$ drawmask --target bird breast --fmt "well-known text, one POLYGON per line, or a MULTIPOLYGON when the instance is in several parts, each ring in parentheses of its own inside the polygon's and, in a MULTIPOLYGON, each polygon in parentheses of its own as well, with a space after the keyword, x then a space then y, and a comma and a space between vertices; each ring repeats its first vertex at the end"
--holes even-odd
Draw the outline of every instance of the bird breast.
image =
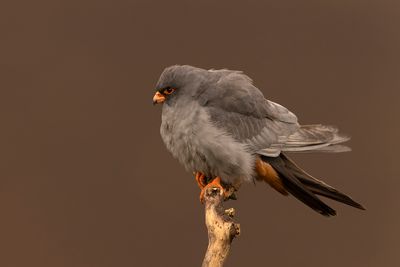
POLYGON ((235 140, 222 129, 218 128, 212 123, 205 107, 201 106, 193 100, 192 102, 176 103, 172 106, 163 104, 162 121, 160 131, 163 140, 167 148, 178 161, 189 171, 199 171, 210 177, 219 176, 226 183, 235 184, 245 180, 251 180, 253 176, 254 162, 254 156, 249 151, 246 145, 235 140))

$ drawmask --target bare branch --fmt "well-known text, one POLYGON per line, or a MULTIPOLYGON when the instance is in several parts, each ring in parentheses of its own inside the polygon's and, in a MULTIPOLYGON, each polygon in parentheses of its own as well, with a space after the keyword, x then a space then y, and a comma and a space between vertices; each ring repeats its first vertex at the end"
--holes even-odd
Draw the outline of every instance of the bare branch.
POLYGON ((222 267, 229 253, 231 243, 235 237, 237 237, 240 233, 240 224, 234 223, 233 219, 235 212, 233 208, 225 210, 222 205, 224 198, 222 190, 218 188, 211 187, 206 189, 204 198, 205 202, 205 221, 208 232, 209 243, 203 262, 202 267, 222 267))

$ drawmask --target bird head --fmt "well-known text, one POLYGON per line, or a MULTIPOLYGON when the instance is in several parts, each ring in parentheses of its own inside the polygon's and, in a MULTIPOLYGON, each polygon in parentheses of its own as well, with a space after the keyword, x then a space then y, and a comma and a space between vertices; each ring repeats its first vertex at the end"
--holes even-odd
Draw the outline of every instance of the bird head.
POLYGON ((170 103, 183 96, 188 97, 192 96, 198 89, 204 79, 203 78, 207 71, 202 69, 186 65, 175 65, 166 68, 162 73, 156 86, 156 92, 153 98, 153 104, 166 103, 170 103))

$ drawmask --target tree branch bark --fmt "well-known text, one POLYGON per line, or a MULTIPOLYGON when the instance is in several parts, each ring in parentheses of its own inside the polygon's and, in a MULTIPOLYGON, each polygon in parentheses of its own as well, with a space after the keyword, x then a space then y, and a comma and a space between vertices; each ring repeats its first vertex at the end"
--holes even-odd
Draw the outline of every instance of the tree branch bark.
POLYGON ((222 205, 224 198, 222 190, 219 188, 211 187, 206 189, 204 198, 205 202, 205 221, 208 232, 209 244, 201 267, 222 267, 229 253, 230 247, 232 242, 235 237, 239 236, 240 232, 240 225, 233 221, 234 214, 235 212, 233 208, 225 210, 222 205))

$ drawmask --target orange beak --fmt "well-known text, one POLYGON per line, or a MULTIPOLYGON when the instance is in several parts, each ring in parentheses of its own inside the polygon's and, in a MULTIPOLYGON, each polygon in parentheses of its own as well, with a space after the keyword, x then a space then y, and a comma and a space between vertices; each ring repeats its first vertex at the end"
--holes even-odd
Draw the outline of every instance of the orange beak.
POLYGON ((153 105, 157 104, 162 103, 165 101, 165 96, 161 94, 161 93, 157 91, 154 96, 153 99, 153 105))

